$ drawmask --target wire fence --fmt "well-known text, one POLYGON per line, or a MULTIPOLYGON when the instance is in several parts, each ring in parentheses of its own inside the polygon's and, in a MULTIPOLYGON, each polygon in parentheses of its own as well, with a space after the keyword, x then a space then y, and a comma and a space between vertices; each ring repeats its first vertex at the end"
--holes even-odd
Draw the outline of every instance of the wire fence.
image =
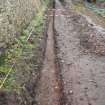
MULTIPOLYGON (((8 69, 8 73, 7 71, 6 74, 2 79, 0 83, 0 89, 2 89, 9 77, 13 71, 15 66, 17 62, 17 58, 16 60, 14 60, 9 70, 8 69)), ((35 27, 38 27, 34 25, 31 29, 27 36, 24 38, 26 39, 25 42, 28 42, 31 37, 32 36, 35 29, 35 27)), ((40 10, 41 8, 40 12, 39 10, 37 15, 39 16, 42 11, 44 13, 46 9, 46 8, 41 7, 40 10)), ((22 52, 18 58, 24 53, 22 52)), ((23 52, 24 47, 23 45, 22 50, 23 52)), ((39 24, 41 22, 37 23, 36 21, 36 24, 39 24)), ((22 43, 17 43, 19 45, 22 43)), ((41 15, 44 16, 44 14, 41 15)), ((18 39, 15 40, 18 41, 18 39)), ((38 19, 40 19, 39 17, 38 19)), ((47 6, 47 5, 46 4, 46 6, 47 6)), ((41 18, 41 20, 42 20, 42 19, 41 18)), ((22 46, 22 45, 21 44, 21 46, 22 46)))
MULTIPOLYGON (((13 70, 13 68, 14 68, 16 64, 16 60, 15 60, 12 65, 10 69, 2 81, 0 85, 0 89, 3 87, 9 76, 13 70)), ((31 36, 34 29, 32 29, 29 34, 26 40, 27 42, 29 40, 31 36)))

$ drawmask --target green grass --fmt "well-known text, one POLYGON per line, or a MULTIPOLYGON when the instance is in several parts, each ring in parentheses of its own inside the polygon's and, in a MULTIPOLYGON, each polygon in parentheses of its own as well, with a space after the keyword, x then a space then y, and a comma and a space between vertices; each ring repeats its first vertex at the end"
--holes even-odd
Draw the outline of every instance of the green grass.
MULTIPOLYGON (((32 43, 28 40, 27 39, 30 33, 31 32, 29 32, 26 30, 24 30, 19 37, 15 39, 15 44, 11 46, 10 47, 10 48, 5 51, 5 53, 0 56, 0 85, 2 84, 4 79, 8 73, 11 69, 11 68, 15 61, 19 59, 21 56, 25 48, 26 49, 31 49, 35 47, 35 43, 32 43)), ((42 34, 43 29, 44 19, 44 15, 46 8, 48 4, 48 0, 45 0, 47 1, 42 3, 44 4, 40 7, 40 11, 38 11, 38 12, 35 16, 33 22, 34 26, 35 36, 32 37, 34 37, 34 41, 38 39, 35 37, 40 37, 41 32, 42 34)), ((15 82, 15 77, 14 72, 15 74, 15 70, 13 67, 12 70, 8 77, 4 83, 2 87, 4 89, 9 90, 14 87, 15 87, 13 83, 14 80, 15 82)))

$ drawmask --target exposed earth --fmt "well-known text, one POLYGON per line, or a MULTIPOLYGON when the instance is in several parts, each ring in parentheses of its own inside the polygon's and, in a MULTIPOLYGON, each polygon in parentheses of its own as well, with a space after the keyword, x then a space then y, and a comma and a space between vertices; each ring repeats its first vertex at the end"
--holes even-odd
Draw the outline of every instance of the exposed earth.
MULTIPOLYGON (((105 82, 104 84, 105 78, 105 29, 93 22, 92 22, 91 18, 90 18, 85 15, 80 14, 75 12, 73 9, 69 9, 65 8, 62 5, 59 1, 60 0, 56 0, 54 12, 55 12, 54 19, 54 31, 56 31, 56 34, 54 34, 56 39, 57 57, 60 64, 59 73, 61 77, 63 86, 63 91, 59 91, 65 96, 63 96, 64 100, 64 105, 104 105, 105 103, 105 99, 104 101, 105 95, 105 82)), ((37 88, 41 91, 38 94, 40 98, 39 102, 42 102, 39 105, 50 105, 59 105, 58 98, 56 98, 56 97, 61 94, 52 92, 53 88, 53 86, 52 87, 50 86, 55 84, 53 79, 56 78, 53 74, 52 72, 56 72, 56 68, 50 67, 52 68, 42 70, 42 75, 41 79, 39 83, 42 84, 37 88), (52 103, 53 98, 57 99, 53 102, 52 103), (50 98, 46 99, 46 96, 50 98), (50 81, 53 80, 53 82, 50 81)), ((51 49, 50 50, 51 46, 49 47, 50 51, 49 52, 50 56, 47 56, 49 60, 51 58, 55 55, 50 53, 51 49)), ((50 60, 49 63, 47 62, 44 63, 44 68, 50 66, 50 60)), ((52 33, 51 29, 49 33, 52 33)), ((55 87, 59 89, 59 86, 55 87)))
MULTIPOLYGON (((13 96, 10 96, 10 101, 12 100, 11 104, 9 101, 6 104, 4 101, 5 100, 9 97, 9 93, 8 96, 2 99, 0 101, 4 100, 3 101, 0 105, 105 105, 105 24, 103 23, 105 19, 101 17, 96 15, 95 13, 89 12, 83 13, 85 12, 79 12, 74 9, 73 5, 71 0, 65 0, 65 4, 59 0, 55 0, 53 4, 53 9, 51 6, 48 10, 47 19, 47 24, 46 33, 44 41, 42 42, 40 46, 44 46, 45 47, 39 49, 39 51, 44 53, 38 53, 39 55, 38 58, 36 52, 34 53, 37 60, 41 55, 39 62, 40 73, 38 70, 34 75, 34 71, 32 71, 28 74, 30 74, 29 79, 26 77, 28 80, 28 83, 24 85, 26 90, 22 91, 24 96, 22 96, 23 100, 21 103, 17 103, 19 99, 17 100, 14 96, 18 95, 14 93, 13 92, 13 96), (101 19, 102 24, 98 21, 96 20, 101 19), (36 78, 35 76, 37 74, 36 78)), ((1 92, 0 97, 5 96, 5 94, 1 92)), ((33 63, 37 63, 34 60, 33 63)), ((28 63, 31 61, 29 59, 28 63)))

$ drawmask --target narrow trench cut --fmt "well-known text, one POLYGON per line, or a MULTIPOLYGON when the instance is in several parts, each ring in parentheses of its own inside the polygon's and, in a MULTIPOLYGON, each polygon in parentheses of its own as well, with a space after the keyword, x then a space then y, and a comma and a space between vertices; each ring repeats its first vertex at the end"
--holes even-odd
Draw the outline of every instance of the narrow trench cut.
MULTIPOLYGON (((54 23, 53 25, 54 21, 53 23, 54 20, 53 17, 51 17, 48 25, 48 29, 47 34, 48 34, 47 43, 46 49, 45 58, 43 66, 41 73, 41 76, 39 82, 36 96, 36 100, 38 105, 59 105, 59 101, 60 97, 59 98, 60 91, 59 87, 58 78, 56 74, 57 69, 55 61, 56 58, 54 48, 54 34, 53 27, 54 23)), ((53 15, 55 14, 52 11, 53 15)))

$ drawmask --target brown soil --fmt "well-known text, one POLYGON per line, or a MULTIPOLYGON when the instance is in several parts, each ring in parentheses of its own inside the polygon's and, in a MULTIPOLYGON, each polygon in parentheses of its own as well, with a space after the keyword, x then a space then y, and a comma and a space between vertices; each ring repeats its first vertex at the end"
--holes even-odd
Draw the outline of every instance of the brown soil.
MULTIPOLYGON (((36 91, 37 91, 36 94, 37 92, 36 98, 38 105, 59 105, 60 95, 59 81, 57 76, 56 74, 58 70, 57 71, 57 67, 55 61, 56 59, 54 47, 54 40, 53 25, 53 17, 50 18, 50 20, 48 30, 47 35, 48 33, 47 45, 46 50, 44 63, 43 68, 41 72, 41 76, 40 78, 38 87, 36 91)), ((52 15, 53 16, 53 12, 52 15)), ((51 14, 49 15, 51 16, 51 14)))
MULTIPOLYGON (((35 54, 32 58, 28 60, 24 59, 25 65, 24 64, 20 67, 23 68, 28 65, 30 66, 32 71, 28 71, 29 75, 26 75, 22 77, 23 81, 25 76, 25 83, 23 82, 25 88, 24 88, 20 94, 0 92, 0 105, 105 105, 105 31, 103 21, 102 19, 102 23, 97 21, 100 19, 98 18, 99 19, 94 18, 93 13, 87 12, 88 17, 84 14, 78 13, 73 9, 68 9, 63 6, 62 5, 59 0, 55 0, 55 7, 54 11, 49 11, 48 21, 47 32, 47 42, 46 40, 46 36, 45 38, 42 42, 38 47, 38 49, 33 49, 38 53, 33 53, 35 54), (36 65, 34 66, 31 65, 30 62, 34 65, 36 62, 39 66, 35 70, 36 65), (100 27, 96 24, 100 23, 100 27), (60 71, 58 70, 58 66, 60 67, 60 71), (64 96, 62 96, 61 98, 62 92, 64 96), (55 48, 56 50, 58 52, 55 52, 55 48), (43 56, 44 56, 44 62, 43 60, 43 56), (43 54, 44 54, 45 51, 45 57, 43 54), (92 18, 93 20, 90 19, 92 18), (46 52, 45 50, 46 47, 46 52), (35 60, 37 59, 38 61, 35 60), (63 103, 60 102, 62 101, 63 103)), ((21 77, 23 73, 24 75, 24 72, 22 72, 21 77)), ((20 66, 19 64, 18 67, 20 66)))
MULTIPOLYGON (((102 32, 99 27, 97 28, 96 29, 97 25, 95 25, 89 21, 88 20, 86 17, 81 14, 76 13, 76 12, 71 9, 69 10, 69 14, 65 15, 60 15, 55 17, 55 29, 58 34, 56 37, 57 43, 58 51, 57 55, 59 59, 62 77, 63 83, 63 91, 66 97, 66 100, 64 104, 62 105, 104 105, 105 103, 105 99, 104 101, 105 95, 105 68, 105 56, 100 56, 96 55, 95 51, 99 51, 98 52, 99 55, 104 47, 105 49, 104 45, 102 49, 102 47, 98 46, 98 50, 94 49, 94 46, 95 48, 97 44, 101 44, 101 35, 103 35, 104 28, 102 32), (89 50, 92 50, 93 52, 92 54, 89 50), (93 36, 90 38, 91 34, 93 36)), ((59 9, 62 10, 68 11, 63 7, 59 1, 60 0, 56 0, 56 14, 59 9)), ((104 50, 103 53, 104 54, 105 54, 104 50)), ((105 39, 103 38, 102 38, 103 40, 105 39)))

